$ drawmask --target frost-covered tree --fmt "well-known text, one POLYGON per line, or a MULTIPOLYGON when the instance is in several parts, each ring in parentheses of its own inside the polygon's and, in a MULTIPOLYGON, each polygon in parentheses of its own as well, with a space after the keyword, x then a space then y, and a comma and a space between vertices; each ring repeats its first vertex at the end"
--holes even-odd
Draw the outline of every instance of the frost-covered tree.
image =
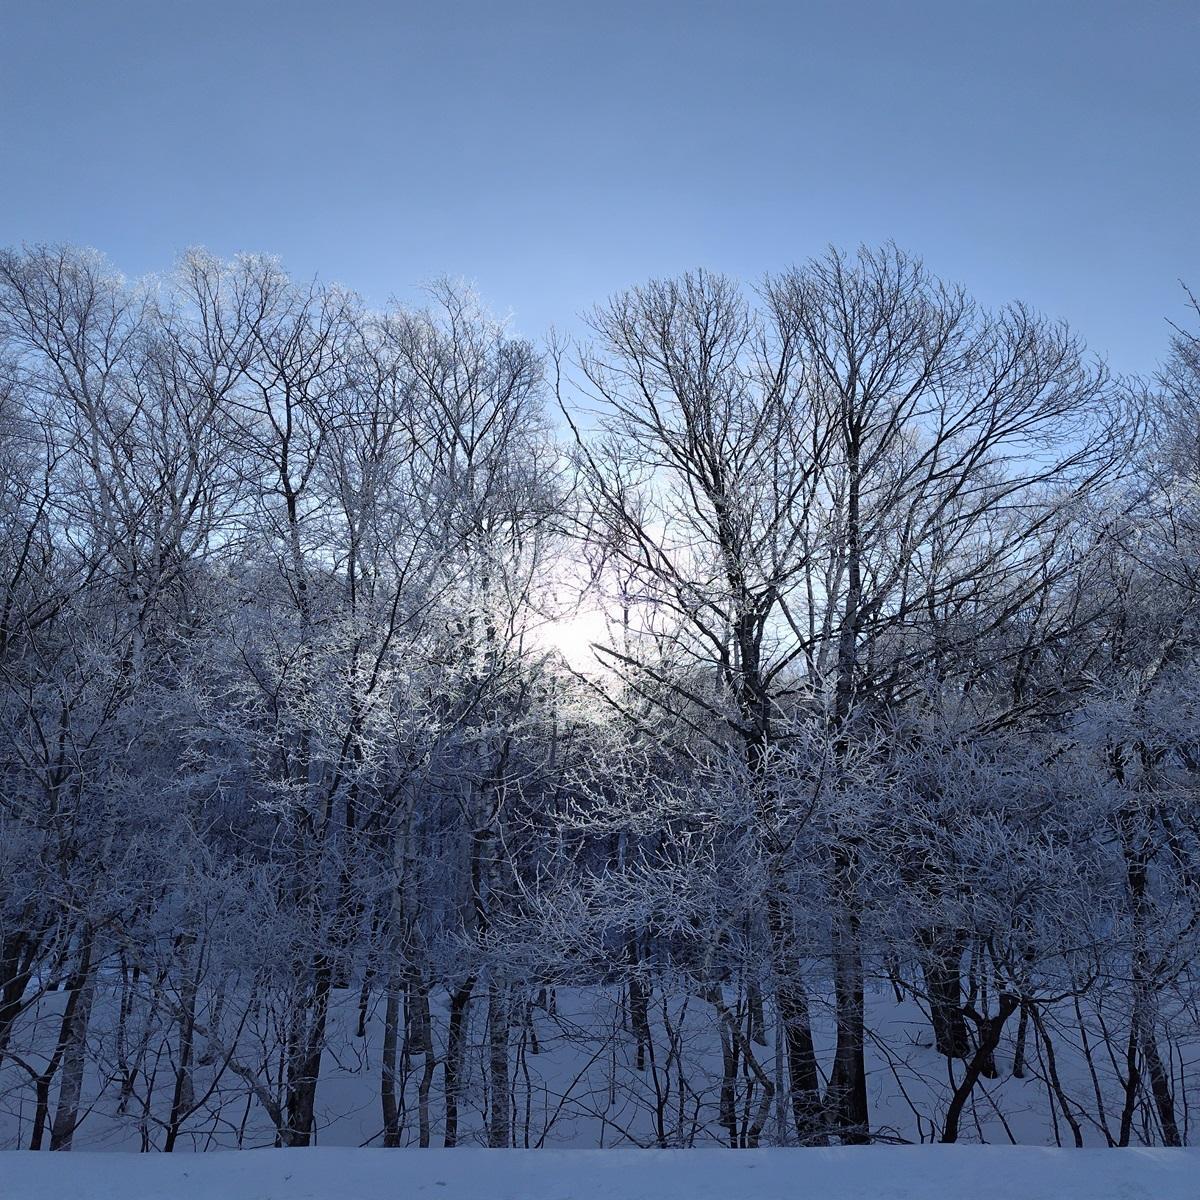
POLYGON ((93 252, 39 247, 0 254, 0 1135, 10 1144, 62 1150, 94 1137, 148 1150, 343 1139, 388 1145, 773 1144, 1019 1137, 1118 1145, 1188 1142, 1200 900, 1197 751, 1197 339, 1183 322, 1154 381, 1113 380, 1065 328, 1015 306, 990 313, 895 247, 826 254, 750 289, 707 272, 635 286, 596 309, 581 345, 540 350, 492 317, 467 286, 436 282, 421 306, 372 311, 345 288, 293 279, 274 259, 190 254, 160 280, 125 281, 93 252))

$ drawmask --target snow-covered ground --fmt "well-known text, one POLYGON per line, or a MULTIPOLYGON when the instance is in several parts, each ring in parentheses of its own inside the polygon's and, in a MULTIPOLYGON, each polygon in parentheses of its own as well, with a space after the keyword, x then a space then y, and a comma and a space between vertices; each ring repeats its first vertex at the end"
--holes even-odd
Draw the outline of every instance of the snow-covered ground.
MULTIPOLYGON (((717 1118, 722 1059, 711 1006, 675 994, 668 1002, 682 1060, 668 1070, 635 1069, 633 1038, 622 1025, 621 995, 617 989, 560 989, 556 1011, 532 1009, 529 1028, 514 1033, 512 1108, 515 1144, 552 1149, 647 1146, 655 1143, 655 1103, 664 1103, 667 1144, 718 1147, 725 1138, 717 1118), (687 1103, 679 1105, 680 1077, 686 1078, 687 1103)), ((873 1132, 883 1141, 937 1142, 949 1097, 948 1071, 962 1072, 933 1049, 928 1017, 909 999, 898 1003, 889 986, 877 982, 868 989, 868 1085, 873 1132)), ((97 998, 90 1029, 91 1054, 83 1092, 83 1118, 75 1137, 75 1151, 161 1149, 174 1076, 170 1033, 131 1033, 149 1047, 128 1097, 123 1100, 115 1057, 117 1008, 112 995, 97 998)), ((380 1102, 381 1004, 376 994, 363 1038, 356 1037, 357 991, 336 992, 317 1098, 317 1141, 320 1148, 381 1146, 380 1102)), ((1039 1044, 1031 1036, 1025 1079, 1011 1075, 1013 1021, 997 1054, 999 1078, 979 1081, 963 1116, 960 1141, 1038 1146, 1073 1142, 1052 1094, 1039 1044)), ((197 1097, 208 1097, 185 1123, 176 1149, 196 1152, 272 1146, 275 1129, 239 1079, 227 1071, 212 1094, 213 1066, 199 1065, 195 1077, 197 1097)), ((1101 1128, 1092 1119, 1094 1082, 1067 1012, 1054 1030, 1062 1093, 1079 1117, 1081 1138, 1089 1146, 1104 1147, 1101 1128)), ((0 1067, 0 1150, 28 1147, 36 1098, 27 1073, 8 1061, 0 1067)), ((464 1146, 486 1144, 484 1071, 487 1048, 477 1006, 466 1059, 459 1132, 464 1146)), ((1191 1141, 1199 1046, 1181 1040, 1172 1067, 1184 1141, 1191 1141)), ((20 1038, 40 1050, 28 1057, 39 1065, 54 1047, 64 993, 51 993, 36 1007, 37 1028, 20 1038)), ((418 1134, 416 1112, 421 1060, 416 1056, 401 1072, 407 1108, 400 1142, 415 1146, 418 1134)), ((1113 1128, 1122 1105, 1117 1067, 1099 1053, 1094 1066, 1113 1128)), ((817 1049, 824 1070, 832 1058, 834 1032, 828 1006, 816 992, 812 1002, 817 1049)), ((661 1065, 670 1063, 662 997, 657 997, 650 1016, 661 1065)), ((442 1072, 438 1067, 431 1088, 432 1143, 441 1143, 442 1072)), ((447 1022, 444 990, 432 996, 435 1043, 444 1052, 447 1022)), ((767 1045, 757 1050, 768 1072, 777 1074, 772 1021, 767 1045)), ((780 1144, 779 1121, 773 1116, 763 1136, 768 1144, 780 1144)), ((252 1035, 243 1037, 246 1062, 255 1061, 252 1035)), ((1132 1141, 1151 1141, 1138 1120, 1132 1141)), ((0 1200, 7 1199, 0 1170, 0 1200)))
POLYGON ((743 1151, 699 1150, 665 1151, 379 1150, 323 1149, 220 1152, 205 1155, 7 1154, 0 1156, 0 1195, 9 1200, 406 1200, 412 1196, 448 1200, 879 1200, 1191 1200, 1200 1197, 1200 1150, 1060 1150, 1025 1147, 933 1146, 865 1148, 743 1151))

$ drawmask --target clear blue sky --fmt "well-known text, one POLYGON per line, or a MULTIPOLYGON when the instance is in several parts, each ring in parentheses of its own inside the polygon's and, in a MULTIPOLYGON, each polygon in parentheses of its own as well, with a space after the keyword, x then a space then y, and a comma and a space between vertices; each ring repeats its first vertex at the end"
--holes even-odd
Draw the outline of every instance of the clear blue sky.
POLYGON ((699 265, 751 279, 835 244, 893 239, 991 304, 1016 296, 1069 321, 1120 371, 1151 370, 1167 343, 1166 317, 1183 315, 1178 278, 1200 285, 1200 10, 1198 0, 726 0, 497 0, 287 0, 5 0, 0 7, 0 243, 47 240, 96 245, 129 275, 164 269, 185 246, 277 252, 295 272, 339 279, 378 304, 441 272, 473 278, 491 305, 535 337, 618 287, 699 265))

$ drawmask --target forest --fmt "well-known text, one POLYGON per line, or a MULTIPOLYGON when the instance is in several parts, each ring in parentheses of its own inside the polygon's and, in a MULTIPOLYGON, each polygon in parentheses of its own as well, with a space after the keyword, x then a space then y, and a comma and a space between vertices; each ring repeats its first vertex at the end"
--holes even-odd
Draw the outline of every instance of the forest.
POLYGON ((373 309, 345 288, 290 276, 274 258, 189 252, 165 275, 130 281, 93 250, 36 245, 0 252, 0 1146, 20 1150, 199 1150, 256 1146, 747 1147, 973 1141, 1072 1146, 1187 1145, 1200 1079, 1200 303, 1182 288, 1154 375, 1119 377, 1065 325, 1018 303, 991 309, 893 244, 827 253, 748 284, 702 270, 600 298, 574 334, 525 341, 463 282, 435 281, 420 304, 373 309))

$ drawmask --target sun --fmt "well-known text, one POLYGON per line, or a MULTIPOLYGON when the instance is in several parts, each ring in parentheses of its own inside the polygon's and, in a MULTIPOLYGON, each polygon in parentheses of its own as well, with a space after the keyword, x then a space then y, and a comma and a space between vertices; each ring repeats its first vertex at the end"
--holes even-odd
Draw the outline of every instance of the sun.
POLYGON ((558 656, 571 668, 582 672, 600 667, 594 646, 610 644, 609 616, 596 604, 588 604, 586 600, 561 614, 549 618, 535 630, 534 637, 538 644, 558 656))

